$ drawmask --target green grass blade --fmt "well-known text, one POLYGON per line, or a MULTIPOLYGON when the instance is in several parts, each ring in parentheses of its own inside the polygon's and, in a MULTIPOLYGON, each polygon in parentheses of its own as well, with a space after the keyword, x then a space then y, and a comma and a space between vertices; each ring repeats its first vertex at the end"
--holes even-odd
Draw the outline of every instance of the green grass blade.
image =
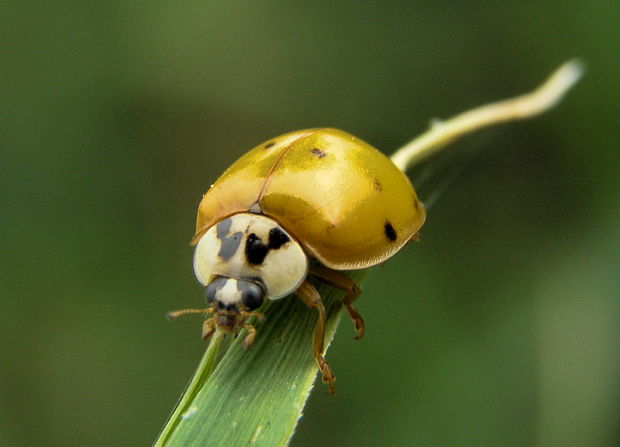
MULTIPOLYGON (((235 447, 240 446, 275 447, 288 445, 317 375, 317 368, 311 352, 312 335, 317 316, 315 310, 308 308, 299 300, 292 296, 271 303, 264 312, 266 317, 264 321, 256 325, 258 331, 256 340, 248 350, 244 350, 242 344, 244 331, 237 337, 214 369, 212 368, 217 349, 210 346, 193 378, 155 444, 167 447, 197 445, 235 447)), ((320 283, 315 283, 322 297, 327 312, 326 333, 326 347, 331 342, 341 316, 343 293, 320 283)), ((364 272, 355 272, 350 276, 359 282, 364 272)), ((324 393, 329 389, 324 385, 324 393)), ((218 338, 211 343, 218 343, 218 338)))
POLYGON ((167 423, 162 430, 155 445, 165 445, 166 441, 182 420, 188 417, 191 413, 191 409, 196 395, 204 385, 206 381, 217 365, 220 358, 220 351, 222 346, 223 334, 218 330, 211 339, 207 349, 204 354, 195 373, 176 406, 167 423))
MULTIPOLYGON (((278 447, 288 445, 316 377, 317 369, 311 351, 312 332, 316 321, 316 311, 307 309, 298 299, 289 297, 269 304, 265 312, 266 320, 257 326, 258 336, 252 347, 245 352, 242 346, 243 333, 232 343, 219 363, 217 361, 221 337, 214 337, 198 369, 156 442, 156 446, 187 446, 200 445, 233 447, 250 446, 278 447)), ((460 136, 500 122, 531 117, 547 110, 558 102, 583 74, 583 68, 577 61, 569 61, 553 73, 544 84, 529 94, 473 109, 434 126, 391 156, 392 161, 404 171, 460 136)), ((323 300, 327 315, 325 341, 326 348, 332 340, 339 321, 342 308, 342 292, 318 283, 317 288, 323 300)), ((351 277, 359 282, 365 273, 361 271, 352 273, 351 277)))

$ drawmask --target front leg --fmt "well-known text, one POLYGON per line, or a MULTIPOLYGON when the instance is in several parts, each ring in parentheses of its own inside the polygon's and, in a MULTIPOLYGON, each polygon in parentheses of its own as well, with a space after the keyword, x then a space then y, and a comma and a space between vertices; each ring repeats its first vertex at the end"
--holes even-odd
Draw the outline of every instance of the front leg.
POLYGON ((329 384, 329 393, 335 393, 335 388, 334 383, 335 377, 328 364, 323 357, 325 324, 326 314, 325 309, 318 292, 314 286, 306 280, 300 286, 295 293, 304 303, 307 307, 317 309, 318 316, 313 335, 313 354, 317 363, 318 367, 322 374, 322 381, 329 384))

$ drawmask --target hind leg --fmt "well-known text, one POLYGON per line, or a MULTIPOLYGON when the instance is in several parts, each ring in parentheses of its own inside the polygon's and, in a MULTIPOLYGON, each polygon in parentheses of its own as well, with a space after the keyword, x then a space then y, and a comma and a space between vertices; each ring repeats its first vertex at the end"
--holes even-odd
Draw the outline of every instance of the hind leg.
POLYGON ((356 333, 355 339, 359 339, 364 335, 365 329, 365 324, 361 316, 352 304, 362 292, 356 282, 348 277, 342 272, 322 266, 318 266, 310 270, 311 274, 331 286, 345 291, 345 295, 343 299, 343 303, 355 325, 356 333))

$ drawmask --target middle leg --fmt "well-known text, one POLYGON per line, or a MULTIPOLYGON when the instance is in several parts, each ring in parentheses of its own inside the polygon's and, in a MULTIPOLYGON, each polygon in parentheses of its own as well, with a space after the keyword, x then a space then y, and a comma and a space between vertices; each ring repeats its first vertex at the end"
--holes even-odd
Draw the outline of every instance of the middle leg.
POLYGON ((328 364, 323 357, 324 345, 324 340, 325 322, 326 316, 325 309, 318 292, 314 286, 306 280, 301 285, 295 293, 304 303, 308 307, 317 309, 318 316, 313 335, 313 354, 317 363, 318 367, 322 374, 322 381, 329 384, 329 393, 335 393, 335 388, 334 383, 335 377, 328 364))

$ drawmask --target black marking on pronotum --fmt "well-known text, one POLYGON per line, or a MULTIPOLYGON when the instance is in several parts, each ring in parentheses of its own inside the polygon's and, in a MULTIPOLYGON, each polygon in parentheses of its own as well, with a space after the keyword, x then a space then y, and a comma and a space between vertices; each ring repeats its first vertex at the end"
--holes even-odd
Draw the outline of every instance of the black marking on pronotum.
POLYGON ((250 264, 257 265, 262 264, 269 250, 267 245, 263 244, 263 242, 252 232, 247 238, 245 248, 245 252, 246 258, 250 264))
POLYGON ((283 245, 291 239, 279 228, 275 227, 270 230, 269 235, 269 243, 268 247, 271 249, 279 249, 283 245))
POLYGON ((258 308, 263 302, 264 297, 265 293, 264 289, 259 285, 253 282, 240 280, 236 281, 237 290, 241 293, 241 301, 248 309, 253 310, 258 308))
POLYGON ((218 223, 216 227, 217 237, 221 239, 225 237, 228 233, 232 224, 232 219, 230 218, 226 218, 218 223))
POLYGON ((264 145, 264 149, 268 149, 275 145, 275 142, 270 142, 264 145))
POLYGON ((384 231, 386 236, 389 240, 393 242, 397 239, 397 234, 394 228, 390 222, 388 220, 384 226, 384 231))
POLYGON ((220 239, 221 243, 220 249, 218 255, 222 260, 227 261, 233 256, 239 247, 242 239, 242 232, 236 232, 229 236, 228 235, 232 222, 230 218, 224 220, 217 224, 216 231, 218 239, 220 239))
POLYGON ((322 158, 326 156, 327 154, 322 150, 318 148, 314 148, 312 149, 311 150, 312 154, 319 158, 322 158))
POLYGON ((228 278, 222 277, 217 277, 211 281, 207 286, 205 291, 205 295, 207 304, 211 304, 215 298, 217 293, 223 288, 228 280, 228 278))
POLYGON ((268 243, 266 246, 263 242, 256 234, 252 233, 247 237, 245 248, 245 252, 246 258, 250 264, 257 265, 262 264, 269 251, 273 249, 278 249, 291 240, 280 228, 275 227, 270 230, 268 243))

